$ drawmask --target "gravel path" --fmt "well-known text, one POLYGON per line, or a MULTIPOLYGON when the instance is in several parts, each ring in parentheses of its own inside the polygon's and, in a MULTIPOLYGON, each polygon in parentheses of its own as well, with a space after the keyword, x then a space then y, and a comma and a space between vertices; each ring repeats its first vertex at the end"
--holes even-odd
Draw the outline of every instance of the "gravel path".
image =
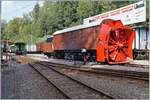
POLYGON ((6 99, 10 98, 14 98, 15 97, 14 86, 14 76, 13 78, 14 74, 14 69, 10 67, 6 66, 2 68, 1 71, 1 98, 6 99))
POLYGON ((38 99, 61 99, 59 98, 63 99, 64 97, 59 91, 44 79, 36 72, 30 67, 28 65, 24 65, 18 64, 14 62, 10 62, 11 67, 8 67, 3 70, 2 75, 2 95, 2 99, 38 99))
POLYGON ((149 83, 145 81, 139 81, 131 79, 115 77, 109 77, 100 75, 88 74, 83 73, 78 71, 69 71, 65 69, 61 69, 61 70, 58 68, 61 72, 65 73, 72 77, 74 77, 74 78, 84 82, 87 83, 87 84, 97 88, 98 89, 102 90, 115 96, 118 98, 129 99, 148 99, 149 97, 149 85, 148 85, 149 83))

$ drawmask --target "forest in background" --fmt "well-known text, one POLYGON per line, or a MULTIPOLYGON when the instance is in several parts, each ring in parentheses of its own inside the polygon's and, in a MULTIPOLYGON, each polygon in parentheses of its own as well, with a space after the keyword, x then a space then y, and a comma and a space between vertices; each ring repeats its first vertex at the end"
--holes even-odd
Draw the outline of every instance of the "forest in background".
MULTIPOLYGON (((30 12, 26 14, 23 14, 23 17, 17 17, 7 22, 3 19, 2 21, 1 19, 1 39, 8 40, 15 42, 24 42, 29 44, 32 43, 30 42, 35 43, 46 40, 45 39, 45 36, 50 35, 52 35, 55 31, 74 26, 81 24, 82 24, 83 19, 91 16, 106 12, 112 10, 137 2, 138 1, 133 0, 129 1, 101 1, 103 0, 98 1, 84 0, 80 0, 78 1, 44 1, 44 3, 42 7, 40 7, 38 3, 34 6, 34 9, 30 12)), ((147 20, 149 19, 148 14, 149 16, 148 5, 147 7, 147 20)))

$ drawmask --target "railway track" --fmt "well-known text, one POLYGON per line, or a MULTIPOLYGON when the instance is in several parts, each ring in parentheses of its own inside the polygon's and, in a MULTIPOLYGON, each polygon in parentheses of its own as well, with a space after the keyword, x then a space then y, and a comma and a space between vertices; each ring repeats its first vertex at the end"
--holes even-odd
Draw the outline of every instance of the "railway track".
POLYGON ((106 75, 113 76, 122 77, 134 79, 138 80, 149 81, 149 73, 144 72, 130 71, 120 70, 106 69, 97 69, 91 68, 93 69, 89 68, 84 69, 86 68, 84 68, 71 66, 62 64, 58 64, 49 62, 45 62, 41 61, 43 62, 39 62, 40 64, 47 65, 55 67, 68 69, 72 70, 76 70, 81 71, 93 73, 106 75))
POLYGON ((34 69, 43 77, 47 80, 56 88, 67 98, 70 99, 114 99, 116 98, 111 95, 107 93, 104 93, 104 92, 90 86, 86 84, 81 81, 75 79, 57 70, 51 66, 44 65, 40 63, 41 64, 37 63, 29 63, 30 66, 34 69))

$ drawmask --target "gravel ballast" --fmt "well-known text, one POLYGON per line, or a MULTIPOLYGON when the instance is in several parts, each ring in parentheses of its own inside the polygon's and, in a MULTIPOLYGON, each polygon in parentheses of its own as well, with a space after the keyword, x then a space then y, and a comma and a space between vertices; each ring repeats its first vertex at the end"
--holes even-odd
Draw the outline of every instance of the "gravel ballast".
POLYGON ((149 97, 149 83, 146 81, 137 80, 133 79, 124 78, 116 77, 112 77, 100 75, 91 74, 87 73, 85 74, 84 72, 76 71, 69 71, 66 69, 61 69, 61 70, 58 68, 56 69, 68 75, 85 83, 100 90, 104 91, 112 95, 113 95, 118 98, 129 99, 148 99, 149 97))
POLYGON ((58 90, 49 83, 41 76, 30 67, 26 64, 22 65, 11 61, 12 62, 9 62, 10 67, 5 68, 2 73, 1 88, 2 86, 1 94, 1 98, 4 99, 63 99, 64 97, 58 90))

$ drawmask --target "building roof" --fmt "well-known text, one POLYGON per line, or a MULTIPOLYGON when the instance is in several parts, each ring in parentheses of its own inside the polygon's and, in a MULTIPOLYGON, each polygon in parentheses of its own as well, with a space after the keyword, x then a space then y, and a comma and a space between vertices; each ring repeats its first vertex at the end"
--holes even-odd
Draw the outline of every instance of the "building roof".
POLYGON ((144 27, 149 28, 149 23, 145 23, 147 24, 135 25, 131 27, 133 28, 139 28, 144 27))
POLYGON ((1 40, 2 45, 3 44, 7 44, 8 42, 9 45, 14 44, 14 42, 7 40, 1 40))

